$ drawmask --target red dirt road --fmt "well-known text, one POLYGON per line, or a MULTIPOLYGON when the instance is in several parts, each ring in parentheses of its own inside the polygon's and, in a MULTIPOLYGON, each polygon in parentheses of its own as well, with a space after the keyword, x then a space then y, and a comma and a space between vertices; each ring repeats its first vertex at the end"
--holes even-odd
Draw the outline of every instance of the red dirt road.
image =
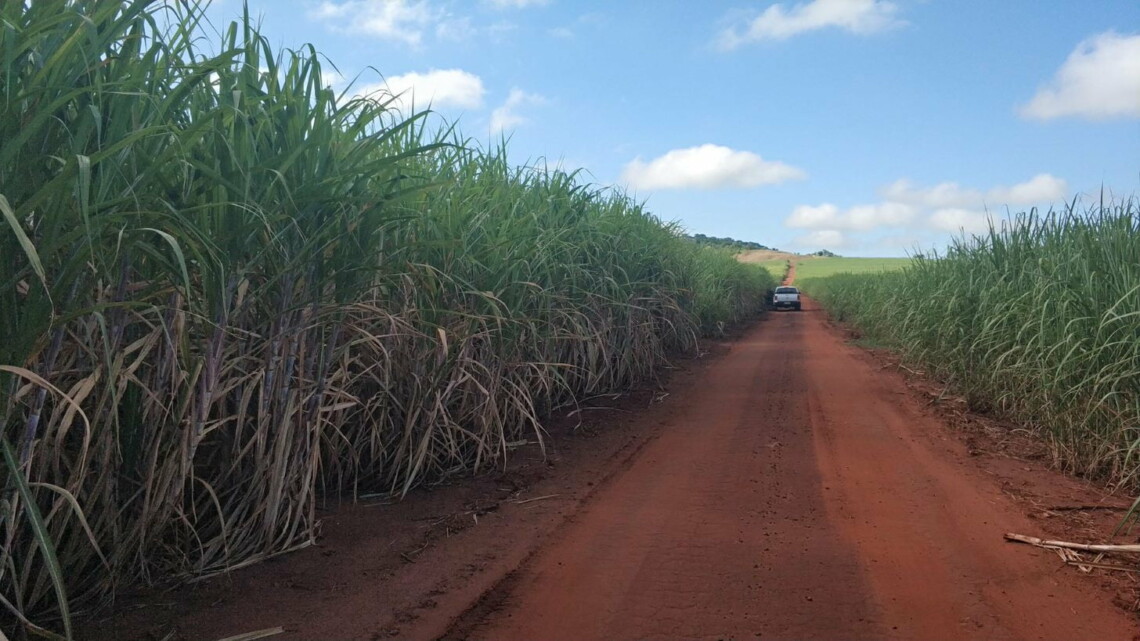
POLYGON ((552 422, 547 458, 533 445, 516 450, 509 470, 418 493, 402 503, 345 505, 323 513, 324 535, 316 546, 201 583, 122 599, 113 612, 90 619, 80 639, 198 641, 281 628, 273 641, 419 639, 510 641, 677 639, 939 639, 1140 641, 1139 620, 1111 602, 1136 609, 1134 585, 1083 575, 1047 551, 1003 542, 1004 532, 1083 540, 1103 536, 1120 511, 1072 511, 1074 505, 1120 503, 1122 498, 1103 499, 1096 488, 1045 469, 1028 438, 1023 452, 1005 446, 1017 437, 999 425, 972 429, 988 420, 957 413, 963 424, 952 428, 899 373, 885 370, 874 356, 851 345, 809 300, 803 312, 777 312, 708 358, 680 363, 667 392, 650 388, 627 397, 622 410, 585 407, 574 418, 552 422))
POLYGON ((1057 570, 1057 565, 1002 541, 1000 531, 1034 531, 1034 525, 987 480, 948 459, 934 440, 945 428, 888 385, 858 349, 845 345, 809 302, 803 313, 780 313, 744 338, 706 375, 702 390, 642 453, 485 602, 458 619, 447 637, 495 640, 684 639, 1133 639, 1137 623, 1108 603, 1103 594, 1057 570))

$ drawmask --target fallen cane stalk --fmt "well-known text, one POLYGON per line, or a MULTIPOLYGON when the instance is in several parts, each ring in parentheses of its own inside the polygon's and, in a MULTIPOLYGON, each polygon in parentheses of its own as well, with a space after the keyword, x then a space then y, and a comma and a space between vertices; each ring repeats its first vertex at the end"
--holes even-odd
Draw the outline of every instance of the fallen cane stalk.
POLYGON ((1034 537, 1010 533, 1005 533, 1005 540, 1019 542, 1046 548, 1060 548, 1092 552, 1107 552, 1140 553, 1140 544, 1113 545, 1093 544, 1084 544, 1042 539, 1034 537))
POLYGON ((559 496, 559 494, 549 494, 551 495, 546 495, 523 500, 517 501, 516 500, 515 504, 520 505, 533 502, 547 499, 552 498, 559 496))
POLYGON ((227 637, 218 641, 252 641, 284 633, 284 627, 274 627, 227 637))
POLYGON ((1054 506, 1047 509, 1046 511, 1090 511, 1097 510, 1120 511, 1125 511, 1131 508, 1128 506, 1097 505, 1071 505, 1069 506, 1054 506))
POLYGON ((1097 562, 1075 561, 1065 560, 1066 564, 1082 568, 1110 570, 1134 573, 1140 572, 1140 569, 1121 565, 1101 563, 1097 562))

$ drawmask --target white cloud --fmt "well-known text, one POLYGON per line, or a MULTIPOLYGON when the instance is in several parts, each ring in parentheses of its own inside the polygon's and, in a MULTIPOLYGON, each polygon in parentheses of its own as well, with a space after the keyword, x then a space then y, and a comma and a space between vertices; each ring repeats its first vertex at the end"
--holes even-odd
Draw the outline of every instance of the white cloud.
POLYGON ((425 29, 432 23, 440 19, 442 15, 424 0, 345 0, 340 2, 325 0, 310 12, 310 16, 327 24, 333 29, 342 32, 363 34, 416 46, 421 44, 425 29))
POLYGON ((847 239, 841 231, 835 230, 818 230, 799 237, 792 241, 795 246, 832 250, 844 247, 847 243, 847 239))
POLYGON ((963 231, 968 234, 978 234, 986 232, 989 226, 990 217, 986 212, 957 208, 947 208, 937 210, 930 215, 927 222, 930 227, 940 231, 955 232, 963 231))
POLYGON ((553 37, 564 39, 570 39, 574 37, 574 31, 566 27, 556 27, 548 30, 548 34, 553 37))
POLYGON ((321 69, 321 81, 323 86, 327 88, 332 87, 334 88, 343 86, 347 80, 344 75, 337 70, 333 69, 331 65, 327 65, 321 69))
POLYGON ((490 130, 495 133, 514 128, 525 123, 529 120, 518 111, 523 107, 530 105, 545 105, 546 99, 540 95, 527 93, 517 88, 513 88, 504 104, 492 111, 490 122, 490 130))
POLYGON ((901 179, 883 188, 881 194, 885 200, 926 208, 979 208, 988 204, 993 206, 1006 205, 1012 206, 1031 205, 1064 199, 1068 188, 1065 180, 1043 173, 1035 176, 1028 181, 1010 186, 997 186, 985 191, 963 187, 953 182, 946 182, 927 188, 916 187, 910 180, 901 179))
POLYGON ((837 206, 829 203, 825 203, 818 206, 802 205, 796 207, 789 218, 785 222, 785 226, 803 228, 815 228, 836 226, 841 217, 841 212, 837 206))
POLYGON ((885 226, 896 226, 908 224, 915 216, 915 209, 907 204, 895 202, 886 202, 872 205, 861 205, 842 210, 833 204, 827 203, 817 206, 802 205, 796 207, 785 222, 785 226, 812 229, 838 229, 866 231, 885 226))
POLYGON ((1116 117, 1140 117, 1140 35, 1120 35, 1110 31, 1092 37, 1080 43, 1063 64, 1048 85, 1039 89, 1032 99, 1018 110, 1020 115, 1027 118, 1043 120, 1069 116, 1098 120, 1116 117))
POLYGON ((862 205, 853 207, 846 212, 845 219, 846 227, 855 230, 868 230, 883 226, 900 226, 908 223, 914 218, 916 211, 910 206, 902 203, 886 202, 870 205, 862 205))
POLYGON ((906 179, 901 179, 880 190, 881 195, 888 201, 900 202, 922 207, 952 207, 965 206, 981 203, 984 199, 984 195, 978 190, 964 188, 953 182, 945 182, 931 187, 923 188, 917 187, 910 181, 906 179))
POLYGON ((1066 181, 1048 174, 1040 174, 1027 181, 1008 187, 995 187, 987 192, 987 202, 996 205, 1031 205, 1064 200, 1068 194, 1068 187, 1066 181))
POLYGON ((823 241, 840 240, 850 246, 860 239, 881 245, 885 238, 926 238, 932 241, 939 235, 949 233, 983 234, 989 229, 991 219, 1000 226, 1005 218, 988 213, 998 208, 1043 205, 1064 200, 1069 192, 1067 182, 1046 172, 1011 186, 997 186, 984 190, 966 187, 954 182, 945 182, 929 187, 921 187, 903 178, 880 189, 881 202, 843 209, 831 203, 796 206, 784 222, 785 227, 805 229, 812 232, 794 241, 799 248, 837 247, 841 245, 823 241))
POLYGON ((646 163, 639 158, 627 163, 620 180, 633 189, 669 189, 692 188, 710 189, 723 188, 748 188, 806 178, 806 173, 801 169, 776 161, 767 161, 755 153, 735 150, 720 145, 706 144, 695 147, 673 150, 646 163))
POLYGON ((473 109, 482 106, 485 89, 480 77, 459 69, 447 70, 431 70, 425 73, 414 72, 390 77, 384 82, 363 86, 355 93, 360 96, 371 96, 383 99, 386 95, 397 96, 392 106, 405 112, 410 112, 413 106, 418 109, 451 107, 473 109))
POLYGON ((773 4, 746 24, 731 27, 720 34, 719 43, 722 48, 731 49, 752 42, 771 40, 782 40, 807 32, 827 28, 836 28, 862 35, 885 31, 906 24, 895 17, 897 6, 892 2, 884 0, 813 0, 803 4, 797 4, 788 9, 781 4, 773 4))

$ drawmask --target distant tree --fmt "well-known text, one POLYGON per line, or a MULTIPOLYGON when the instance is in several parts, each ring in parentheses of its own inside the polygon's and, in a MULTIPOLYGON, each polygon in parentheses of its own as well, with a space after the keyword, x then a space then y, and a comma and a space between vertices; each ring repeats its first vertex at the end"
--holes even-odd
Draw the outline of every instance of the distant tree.
POLYGON ((822 249, 808 255, 811 256, 828 257, 839 257, 839 255, 826 249, 822 249))
POLYGON ((759 243, 748 241, 743 241, 728 237, 713 237, 698 233, 686 236, 692 241, 698 244, 711 246, 722 247, 739 251, 769 249, 774 249, 759 243))

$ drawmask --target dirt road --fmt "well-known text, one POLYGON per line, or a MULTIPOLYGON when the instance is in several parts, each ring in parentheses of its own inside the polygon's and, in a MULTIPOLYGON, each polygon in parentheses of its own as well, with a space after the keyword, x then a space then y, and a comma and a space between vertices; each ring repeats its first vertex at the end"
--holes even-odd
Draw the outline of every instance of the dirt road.
POLYGON ((1002 542, 999 530, 1033 530, 985 478, 971 475, 940 453, 934 439, 944 428, 887 385, 857 349, 846 345, 810 302, 802 313, 780 313, 741 341, 706 377, 704 389, 644 451, 509 581, 495 608, 475 608, 457 622, 448 637, 495 640, 682 639, 1133 639, 1136 622, 1038 556, 1002 542))
MULTIPOLYGON (((1035 519, 1042 506, 1096 502, 1095 489, 1004 451, 979 452, 941 419, 900 377, 843 337, 808 300, 804 312, 777 312, 711 357, 686 364, 668 389, 628 398, 628 409, 578 413, 605 416, 597 426, 552 428, 547 455, 526 447, 514 453, 511 470, 419 494, 395 505, 346 505, 323 514, 325 534, 316 547, 172 592, 122 602, 118 612, 90 623, 82 639, 217 639, 260 630, 285 631, 274 639, 469 639, 490 640, 837 639, 1140 640, 1137 619, 1111 604, 1113 596, 1047 551, 1002 542, 1003 532, 1039 534, 1076 511, 1035 519)), ((1116 599, 1128 605, 1134 593, 1116 599)), ((1094 512, 1111 521, 1113 512, 1094 512)))

